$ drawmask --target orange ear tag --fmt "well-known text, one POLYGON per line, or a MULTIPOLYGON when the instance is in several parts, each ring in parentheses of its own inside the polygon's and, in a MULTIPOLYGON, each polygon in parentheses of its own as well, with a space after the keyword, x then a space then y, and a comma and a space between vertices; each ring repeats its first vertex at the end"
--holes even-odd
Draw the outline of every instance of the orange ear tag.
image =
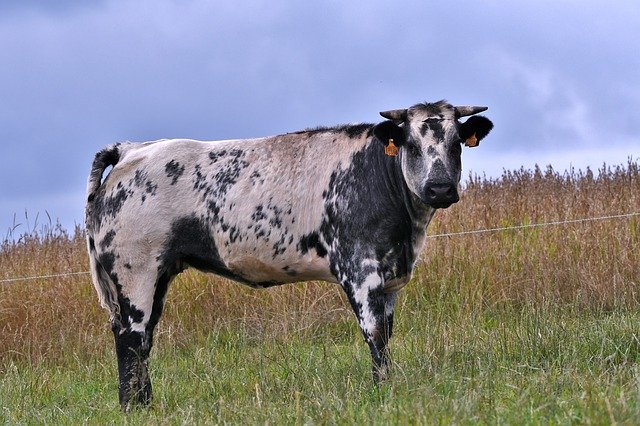
POLYGON ((475 133, 465 140, 465 146, 470 147, 474 147, 478 146, 478 141, 476 136, 475 133))
POLYGON ((397 156, 398 154, 398 149, 394 143, 393 139, 389 139, 388 145, 384 147, 384 151, 386 155, 391 156, 397 156))

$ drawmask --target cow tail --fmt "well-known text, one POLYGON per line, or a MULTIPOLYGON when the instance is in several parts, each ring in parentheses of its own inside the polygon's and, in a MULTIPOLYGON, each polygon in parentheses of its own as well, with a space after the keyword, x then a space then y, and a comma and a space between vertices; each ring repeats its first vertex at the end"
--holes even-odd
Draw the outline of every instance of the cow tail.
POLYGON ((110 166, 115 166, 121 158, 122 150, 122 144, 117 143, 109 146, 98 152, 95 156, 89 176, 87 188, 87 195, 86 216, 85 221, 87 245, 89 256, 91 277, 101 305, 109 311, 111 321, 118 321, 120 316, 118 300, 118 292, 115 284, 100 262, 100 257, 97 252, 94 237, 95 225, 99 222, 100 218, 96 216, 95 206, 97 193, 102 183, 102 177, 106 169, 110 166))
POLYGON ((102 182, 102 177, 105 170, 110 166, 116 165, 120 159, 121 149, 120 151, 121 143, 116 143, 105 148, 97 153, 94 159, 89 177, 87 191, 87 202, 91 203, 95 197, 96 193, 102 182))

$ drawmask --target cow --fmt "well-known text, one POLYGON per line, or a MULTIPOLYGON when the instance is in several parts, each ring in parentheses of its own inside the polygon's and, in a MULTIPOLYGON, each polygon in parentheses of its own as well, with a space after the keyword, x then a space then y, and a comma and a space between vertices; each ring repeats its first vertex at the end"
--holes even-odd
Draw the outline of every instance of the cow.
POLYGON ((406 285, 425 243, 426 229, 437 209, 443 209, 459 201, 462 145, 476 146, 494 126, 488 118, 477 114, 487 107, 453 106, 443 100, 379 113, 387 120, 374 124, 358 124, 316 128, 264 138, 220 141, 162 140, 141 143, 121 142, 109 146, 95 154, 88 182, 86 213, 86 235, 92 280, 102 306, 108 310, 115 342, 119 375, 119 401, 123 410, 150 403, 152 390, 147 366, 154 330, 162 314, 166 293, 173 278, 188 267, 216 274, 256 288, 317 279, 339 284, 346 294, 371 353, 373 379, 377 383, 386 378, 389 365, 388 343, 392 334, 394 306, 398 292, 406 285))

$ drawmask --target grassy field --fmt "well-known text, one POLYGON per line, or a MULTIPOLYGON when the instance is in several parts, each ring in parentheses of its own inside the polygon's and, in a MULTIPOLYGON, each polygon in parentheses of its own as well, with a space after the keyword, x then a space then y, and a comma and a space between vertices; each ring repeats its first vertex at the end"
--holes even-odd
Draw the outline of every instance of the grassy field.
MULTIPOLYGON (((111 331, 87 275, 0 284, 0 423, 164 423, 349 423, 512 423, 639 423, 640 414, 640 216, 553 226, 430 239, 412 282, 403 292, 397 304, 395 333, 392 341, 393 377, 377 389, 370 378, 370 357, 344 297, 335 285, 310 283, 256 291, 210 275, 187 270, 172 286, 150 361, 155 398, 150 409, 121 414, 117 400, 117 373, 111 331)), ((551 170, 505 172, 498 180, 468 178, 461 202, 435 216, 429 234, 573 219, 640 211, 640 166, 632 161, 623 166, 584 172, 557 173, 551 170)), ((88 269, 81 229, 69 234, 59 229, 45 229, 23 235, 17 242, 5 242, 0 251, 0 279, 88 269)))

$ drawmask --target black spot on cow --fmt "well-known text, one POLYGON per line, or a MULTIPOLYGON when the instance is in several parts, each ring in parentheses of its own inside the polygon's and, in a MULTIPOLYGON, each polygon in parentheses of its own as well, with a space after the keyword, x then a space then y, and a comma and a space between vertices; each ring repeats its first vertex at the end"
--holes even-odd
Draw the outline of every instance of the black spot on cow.
POLYGON ((116 216, 122 208, 127 199, 133 195, 133 190, 124 187, 121 181, 120 181, 107 197, 105 186, 102 187, 96 192, 91 212, 95 226, 98 231, 103 217, 107 216, 112 218, 116 216))
POLYGON ((429 145, 426 152, 429 157, 432 158, 436 158, 438 155, 436 150, 433 146, 429 145))
POLYGON ((119 320, 124 327, 126 328, 130 327, 132 321, 136 323, 142 322, 144 318, 144 312, 131 303, 130 299, 122 294, 122 288, 120 284, 116 284, 118 299, 118 303, 120 307, 120 313, 119 320))
MULTIPOLYGON (((104 270, 112 279, 114 278, 113 274, 115 265, 115 255, 113 251, 110 251, 99 254, 98 261, 104 270)), ((115 280, 117 283, 117 278, 115 280)))
POLYGON ((223 149, 224 150, 218 151, 213 151, 209 152, 210 164, 212 164, 216 162, 221 158, 227 155, 227 151, 223 149))
POLYGON ((228 150, 224 149, 220 151, 213 151, 209 152, 209 159, 211 160, 210 164, 212 164, 216 162, 221 158, 223 158, 226 154, 227 156, 227 151, 228 150))
POLYGON ((208 181, 207 175, 202 171, 202 167, 199 163, 194 166, 193 179, 194 184, 192 189, 197 192, 202 194, 202 200, 204 200, 208 197, 212 190, 212 188, 208 181))
MULTIPOLYGON (((179 272, 188 265, 203 271, 212 272, 249 285, 262 286, 270 286, 278 283, 272 281, 256 283, 247 280, 231 271, 222 260, 205 219, 192 215, 180 218, 172 222, 171 230, 162 247, 161 253, 157 259, 160 263, 160 270, 172 276, 179 272), (183 265, 177 270, 176 265, 183 265)), ((234 238, 238 238, 239 232, 233 228, 234 238)))
POLYGON ((280 229, 282 226, 282 218, 281 220, 282 209, 276 206, 270 205, 268 207, 271 213, 271 217, 268 223, 272 226, 271 227, 280 229))
POLYGON ((155 197, 158 186, 159 185, 155 184, 149 180, 148 179, 145 183, 145 192, 150 195, 155 197))
POLYGON ((100 243, 100 247, 102 251, 106 251, 111 245, 116 234, 117 233, 113 230, 109 230, 103 239, 100 243))
MULTIPOLYGON (((193 215, 188 216, 177 219, 172 222, 170 232, 165 241, 162 247, 161 253, 157 258, 166 269, 169 270, 179 263, 183 262, 196 268, 217 273, 224 273, 228 274, 229 272, 219 256, 217 249, 210 233, 211 232, 205 221, 193 215)), ((180 271, 170 271, 176 273, 180 271)))
POLYGON ((217 218, 220 211, 220 206, 214 201, 210 201, 208 204, 208 209, 214 216, 214 222, 217 222, 217 218))
POLYGON ((185 166, 174 160, 172 160, 165 164, 165 172, 167 176, 172 179, 170 184, 175 185, 184 172, 185 166))
POLYGON ((445 133, 445 129, 440 121, 431 120, 427 120, 422 124, 421 129, 421 134, 424 138, 429 130, 433 133, 433 137, 436 141, 440 142, 440 141, 444 140, 445 133))
POLYGON ((263 206, 261 205, 257 205, 254 212, 251 217, 251 219, 255 222, 257 222, 267 218, 266 214, 263 210, 263 206))
POLYGON ((282 234, 278 240, 273 244, 272 248, 274 251, 272 258, 274 259, 278 256, 282 254, 286 251, 286 235, 282 234))
POLYGON ((235 226, 231 226, 229 229, 229 242, 231 243, 235 243, 236 241, 240 236, 240 232, 235 226))
POLYGON ((132 180, 130 180, 129 185, 133 184, 134 186, 139 188, 142 187, 146 179, 146 174, 143 170, 137 169, 134 174, 134 176, 132 180))
POLYGON ((129 315, 133 321, 133 322, 137 323, 141 323, 144 317, 144 312, 138 309, 132 304, 130 304, 130 310, 129 315))
POLYGON ((236 148, 234 148, 229 151, 229 156, 237 160, 241 157, 244 156, 244 152, 242 149, 236 148))
POLYGON ((300 253, 304 254, 308 253, 310 249, 315 249, 318 256, 323 257, 327 256, 327 250, 324 245, 320 241, 319 236, 317 232, 313 232, 302 237, 298 243, 297 249, 300 253))
POLYGON ((433 133, 434 138, 438 141, 443 141, 445 137, 445 130, 442 124, 440 123, 435 123, 431 125, 431 129, 433 133))
POLYGON ((259 171, 258 170, 254 170, 249 177, 253 186, 255 186, 258 182, 262 183, 264 182, 263 178, 261 181, 260 179, 261 175, 259 171))
POLYGON ((228 152, 224 159, 219 161, 216 172, 212 177, 213 181, 210 188, 210 195, 218 199, 224 200, 229 189, 235 185, 240 177, 241 172, 248 167, 250 163, 244 159, 245 154, 243 150, 235 148, 228 152))
POLYGON ((118 302, 120 309, 120 314, 118 320, 125 329, 130 326, 129 318, 135 322, 140 323, 144 317, 144 312, 140 310, 131 303, 129 298, 125 296, 122 291, 122 286, 119 281, 118 275, 115 271, 115 264, 117 257, 112 250, 98 255, 98 261, 113 282, 116 288, 118 302))
POLYGON ((150 316, 149 322, 146 327, 147 335, 149 340, 148 345, 149 349, 153 343, 153 331, 159 320, 163 310, 165 296, 167 292, 169 283, 170 283, 172 277, 169 271, 160 272, 156 285, 156 289, 154 295, 151 315, 150 316))

